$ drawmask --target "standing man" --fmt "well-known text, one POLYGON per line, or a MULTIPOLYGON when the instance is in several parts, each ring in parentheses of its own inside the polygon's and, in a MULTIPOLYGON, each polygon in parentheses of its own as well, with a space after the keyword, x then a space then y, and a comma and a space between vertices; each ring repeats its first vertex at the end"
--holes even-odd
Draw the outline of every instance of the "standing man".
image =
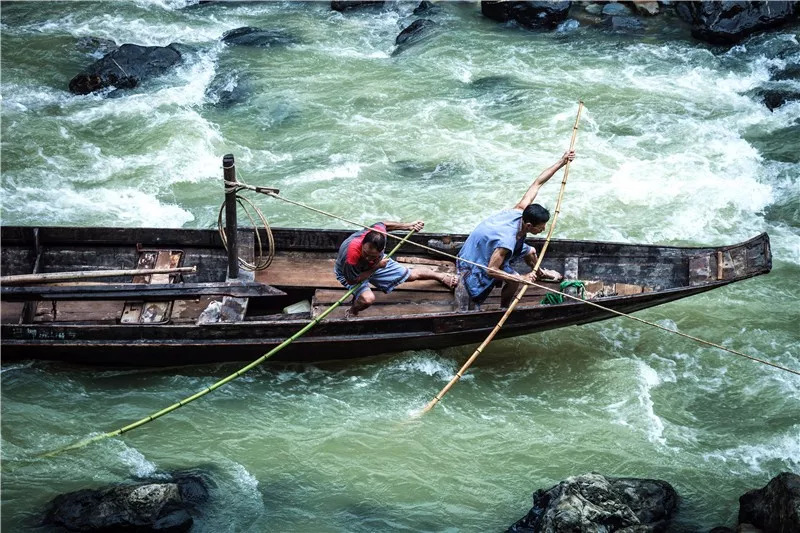
POLYGON ((345 313, 346 318, 354 317, 374 303, 376 297, 369 286, 373 285, 385 293, 389 293, 397 286, 406 281, 424 280, 429 279, 436 280, 453 290, 458 281, 457 275, 437 272, 425 267, 410 269, 401 265, 392 259, 384 257, 386 242, 386 232, 395 230, 420 231, 424 228, 424 221, 418 220, 410 223, 404 223, 387 221, 374 224, 370 230, 362 230, 354 233, 341 244, 334 268, 334 272, 338 280, 345 288, 349 289, 361 282, 367 280, 355 293, 352 305, 345 313))
MULTIPOLYGON (((459 258, 470 262, 458 261, 459 282, 456 291, 455 299, 458 310, 479 309, 494 287, 502 285, 501 298, 501 307, 508 307, 520 284, 515 277, 519 275, 509 264, 521 256, 532 269, 537 261, 537 251, 524 242, 529 233, 533 235, 542 233, 550 216, 549 211, 541 205, 532 203, 541 187, 561 168, 575 157, 575 151, 568 151, 551 167, 546 169, 535 179, 519 202, 511 209, 502 211, 482 221, 469 236, 459 253, 459 258), (469 263, 487 265, 491 270, 487 270, 469 263)), ((532 272, 527 276, 531 282, 541 278, 559 281, 564 277, 557 272, 539 268, 538 272, 532 272)))

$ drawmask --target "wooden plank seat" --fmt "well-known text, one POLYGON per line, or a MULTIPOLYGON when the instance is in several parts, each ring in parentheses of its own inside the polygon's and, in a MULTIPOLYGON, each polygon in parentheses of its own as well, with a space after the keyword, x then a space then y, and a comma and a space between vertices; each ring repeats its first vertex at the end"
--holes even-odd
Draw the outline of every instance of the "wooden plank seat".
MULTIPOLYGON (((268 284, 276 287, 303 288, 339 289, 343 287, 336 278, 333 271, 335 259, 331 254, 311 253, 305 253, 301 255, 295 252, 276 254, 269 268, 255 273, 255 281, 268 284)), ((455 265, 451 262, 412 256, 398 256, 398 262, 411 268, 418 267, 426 267, 439 272, 455 273, 455 265)), ((409 291, 423 291, 450 292, 448 288, 434 280, 421 280, 401 284, 394 290, 409 291)))

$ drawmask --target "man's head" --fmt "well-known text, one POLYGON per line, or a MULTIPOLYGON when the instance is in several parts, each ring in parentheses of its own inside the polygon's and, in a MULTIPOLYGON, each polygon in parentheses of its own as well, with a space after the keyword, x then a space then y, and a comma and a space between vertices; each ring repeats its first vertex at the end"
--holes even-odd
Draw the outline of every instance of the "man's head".
POLYGON ((527 206, 524 210, 522 216, 522 221, 525 226, 526 233, 536 234, 541 233, 544 231, 546 224, 550 217, 550 214, 548 210, 542 206, 534 203, 527 206))
POLYGON ((371 263, 381 258, 386 244, 386 237, 384 234, 374 231, 369 231, 364 237, 362 242, 361 253, 362 258, 371 263))

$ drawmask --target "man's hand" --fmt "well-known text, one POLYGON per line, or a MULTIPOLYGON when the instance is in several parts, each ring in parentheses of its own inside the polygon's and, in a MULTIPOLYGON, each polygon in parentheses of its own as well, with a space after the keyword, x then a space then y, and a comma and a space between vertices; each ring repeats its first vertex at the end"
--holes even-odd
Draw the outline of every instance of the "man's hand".
POLYGON ((575 157, 575 153, 574 149, 564 153, 561 158, 559 162, 560 166, 562 167, 566 165, 568 161, 569 162, 573 161, 575 157))
POLYGON ((376 266, 374 270, 377 270, 381 268, 385 268, 389 262, 389 258, 385 257, 376 265, 376 266))
POLYGON ((535 271, 531 271, 530 273, 525 276, 524 275, 524 279, 528 281, 533 282, 537 281, 538 277, 536 272, 535 271))
POLYGON ((421 232, 424 227, 424 222, 421 220, 417 220, 407 224, 407 228, 406 229, 415 231, 416 232, 421 232))

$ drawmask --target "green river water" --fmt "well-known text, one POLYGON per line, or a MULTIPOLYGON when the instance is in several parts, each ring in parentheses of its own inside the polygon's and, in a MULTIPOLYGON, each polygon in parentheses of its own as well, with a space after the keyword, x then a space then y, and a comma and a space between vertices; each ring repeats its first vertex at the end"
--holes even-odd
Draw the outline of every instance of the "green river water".
MULTIPOLYGON (((731 244, 769 231, 774 254, 771 274, 636 314, 642 318, 799 370, 800 186, 800 104, 791 102, 771 112, 752 94, 777 69, 800 59, 797 26, 758 36, 727 50, 698 43, 669 14, 649 20, 646 34, 629 36, 603 32, 586 18, 549 33, 523 31, 482 18, 478 3, 441 4, 431 16, 439 28, 430 38, 392 56, 394 38, 412 19, 413 2, 383 10, 336 13, 324 2, 185 6, 185 1, 3 3, 0 7, 2 102, 2 224, 213 228, 221 199, 221 155, 232 152, 245 182, 279 188, 287 196, 365 223, 423 218, 428 230, 468 232, 486 215, 515 204, 531 180, 567 148, 579 98, 587 104, 555 238, 695 245, 731 244), (76 39, 87 35, 142 45, 187 44, 183 65, 119 98, 70 95, 69 79, 99 56, 76 47, 76 39), (295 43, 266 49, 222 46, 222 33, 243 25, 286 30, 295 43), (207 90, 217 78, 249 88, 246 100, 230 107, 215 106, 207 90)), ((2 363, 2 530, 36 532, 44 505, 57 494, 195 467, 212 473, 211 499, 192 531, 360 532, 383 531, 501 532, 529 510, 532 491, 584 472, 667 479, 682 497, 674 531, 702 531, 736 522, 739 496, 783 471, 800 472, 800 378, 621 318, 610 321, 495 342, 435 410, 419 420, 409 420, 470 356, 471 348, 397 353, 364 361, 307 365, 266 364, 205 398, 129 434, 47 460, 34 456, 93 434, 117 428, 200 390, 238 368, 227 365, 158 369, 98 369, 39 362, 2 363)), ((344 224, 277 201, 257 198, 273 226, 342 228, 344 224)), ((552 209, 559 187, 554 179, 538 199, 552 209)))

